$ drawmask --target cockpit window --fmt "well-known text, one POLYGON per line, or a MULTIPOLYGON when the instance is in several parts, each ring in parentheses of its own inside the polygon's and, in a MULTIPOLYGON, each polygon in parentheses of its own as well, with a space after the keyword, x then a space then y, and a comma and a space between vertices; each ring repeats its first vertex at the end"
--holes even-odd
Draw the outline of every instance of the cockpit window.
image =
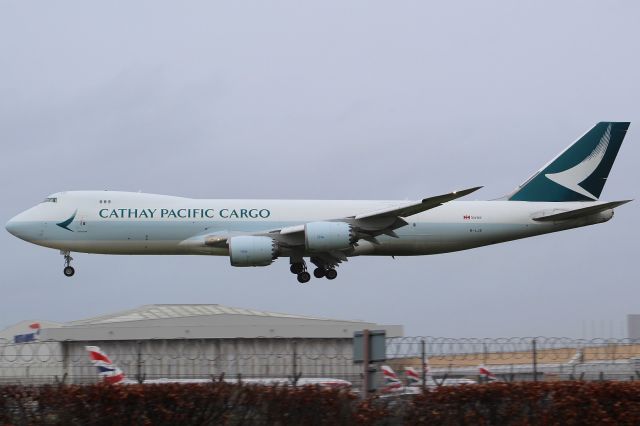
POLYGON ((56 203, 58 199, 56 198, 58 197, 48 197, 44 199, 43 202, 49 202, 56 203))

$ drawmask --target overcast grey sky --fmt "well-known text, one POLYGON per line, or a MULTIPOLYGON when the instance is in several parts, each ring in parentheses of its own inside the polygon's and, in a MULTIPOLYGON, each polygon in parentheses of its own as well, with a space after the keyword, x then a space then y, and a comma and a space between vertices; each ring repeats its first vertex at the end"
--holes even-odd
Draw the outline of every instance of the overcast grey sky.
MULTIPOLYGON (((633 1, 442 1, 193 1, 27 2, 0 0, 0 217, 2 223, 56 191, 79 189, 128 190, 207 198, 412 199, 477 185, 486 186, 469 198, 490 199, 507 193, 599 120, 632 121, 632 125, 602 195, 605 200, 637 198, 639 178, 640 71, 640 3, 633 1)), ((459 253, 417 258, 356 258, 341 267, 339 278, 298 285, 284 258, 267 268, 231 268, 227 258, 74 255, 77 275, 69 280, 62 275, 63 260, 58 252, 26 243, 1 230, 2 274, 0 292, 0 328, 30 318, 66 321, 152 303, 211 303, 345 319, 360 319, 404 325, 408 335, 469 336, 621 336, 626 313, 639 313, 638 246, 638 200, 617 210, 615 218, 606 224, 459 253)))

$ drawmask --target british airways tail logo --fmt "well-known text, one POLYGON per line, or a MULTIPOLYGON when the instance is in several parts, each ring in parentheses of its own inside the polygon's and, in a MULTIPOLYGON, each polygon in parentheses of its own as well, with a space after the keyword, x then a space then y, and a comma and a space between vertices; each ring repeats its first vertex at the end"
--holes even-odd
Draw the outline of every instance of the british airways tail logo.
POLYGON ((407 380, 408 384, 412 386, 418 385, 421 381, 417 371, 412 367, 405 367, 405 373, 407 380))
POLYGON ((598 167, 602 161, 607 150, 611 137, 611 124, 609 124, 605 132, 597 145, 589 155, 578 164, 564 171, 545 175, 550 180, 564 187, 589 198, 597 201, 597 197, 592 194, 579 185, 584 182, 598 167))
POLYGON ((62 222, 58 223, 56 223, 56 225, 64 229, 69 231, 74 232, 73 230, 68 227, 73 221, 74 220, 77 213, 77 209, 70 218, 62 222))
POLYGON ((89 354, 89 357, 93 365, 97 368, 99 375, 105 383, 112 384, 116 384, 124 381, 125 379, 124 374, 121 369, 114 365, 107 355, 96 346, 87 346, 85 347, 89 354))

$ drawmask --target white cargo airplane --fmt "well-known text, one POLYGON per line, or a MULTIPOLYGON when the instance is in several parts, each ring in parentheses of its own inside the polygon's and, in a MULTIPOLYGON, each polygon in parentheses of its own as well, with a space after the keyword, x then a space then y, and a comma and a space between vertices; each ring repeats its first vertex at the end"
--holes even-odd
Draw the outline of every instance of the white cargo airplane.
POLYGON ((629 122, 600 122, 510 194, 498 200, 484 201, 453 201, 481 188, 476 187, 415 201, 239 200, 194 199, 130 192, 96 191, 72 191, 52 194, 41 203, 17 215, 6 224, 6 229, 15 236, 35 244, 60 250, 65 260, 64 275, 74 276, 70 252, 109 254, 192 254, 229 256, 232 266, 269 266, 277 257, 289 257, 291 270, 302 284, 311 280, 304 258, 315 264, 314 277, 337 278, 336 266, 350 257, 365 255, 392 256, 425 255, 457 251, 605 222, 613 217, 613 209, 629 201, 602 202, 598 200, 629 125, 629 122))

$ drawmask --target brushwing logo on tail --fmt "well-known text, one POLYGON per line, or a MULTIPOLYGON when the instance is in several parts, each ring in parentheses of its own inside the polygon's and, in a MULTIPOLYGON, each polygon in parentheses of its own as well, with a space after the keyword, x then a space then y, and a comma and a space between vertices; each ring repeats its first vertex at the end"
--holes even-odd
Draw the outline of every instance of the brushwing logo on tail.
POLYGON ((609 124, 598 144, 590 154, 578 164, 564 171, 556 173, 545 174, 545 177, 558 184, 577 193, 590 198, 597 201, 597 197, 592 194, 579 185, 587 179, 597 169, 604 157, 608 147, 611 137, 611 124, 609 124))

